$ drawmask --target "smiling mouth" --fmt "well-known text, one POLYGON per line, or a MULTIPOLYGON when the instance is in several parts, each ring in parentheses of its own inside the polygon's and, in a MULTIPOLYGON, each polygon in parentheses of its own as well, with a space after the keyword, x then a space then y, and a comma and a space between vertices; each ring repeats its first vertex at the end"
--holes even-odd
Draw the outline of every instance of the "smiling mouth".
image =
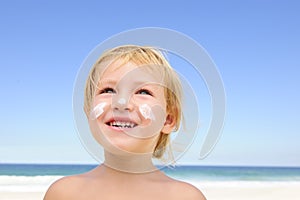
POLYGON ((132 122, 116 121, 112 121, 107 123, 106 124, 106 125, 114 127, 123 128, 133 128, 137 126, 138 125, 132 122))

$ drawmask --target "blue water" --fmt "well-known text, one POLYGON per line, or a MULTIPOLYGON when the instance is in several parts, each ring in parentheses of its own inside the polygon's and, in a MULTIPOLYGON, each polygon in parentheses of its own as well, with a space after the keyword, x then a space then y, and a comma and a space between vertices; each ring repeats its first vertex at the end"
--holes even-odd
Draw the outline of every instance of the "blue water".
MULTIPOLYGON (((186 179, 198 181, 208 180, 225 181, 237 180, 238 181, 244 180, 249 181, 300 181, 300 167, 231 167, 208 166, 177 166, 173 168, 163 168, 163 171, 170 176, 179 179, 186 179)), ((71 165, 37 164, 0 164, 0 176, 63 176, 76 174, 83 173, 92 169, 96 167, 96 165, 71 165)))

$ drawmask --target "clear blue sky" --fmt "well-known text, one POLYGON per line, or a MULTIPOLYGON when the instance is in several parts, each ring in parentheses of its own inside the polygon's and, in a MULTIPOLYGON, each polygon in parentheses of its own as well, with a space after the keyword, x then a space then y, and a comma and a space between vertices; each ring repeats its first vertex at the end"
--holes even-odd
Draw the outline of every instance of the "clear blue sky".
POLYGON ((0 89, 1 93, 0 106, 0 163, 8 162, 37 163, 91 163, 95 162, 83 148, 77 136, 73 120, 72 101, 73 86, 77 71, 85 58, 94 47, 107 38, 122 31, 135 28, 153 26, 173 29, 188 35, 194 39, 206 49, 217 65, 225 86, 227 99, 227 114, 222 136, 212 154, 203 161, 188 160, 195 164, 234 165, 267 165, 300 166, 300 150, 299 146, 300 136, 300 62, 299 58, 300 48, 300 3, 296 1, 251 0, 247 1, 192 1, 188 4, 171 1, 125 1, 121 2, 107 1, 19 1, 13 0, 0 2, 0 68, 0 89))

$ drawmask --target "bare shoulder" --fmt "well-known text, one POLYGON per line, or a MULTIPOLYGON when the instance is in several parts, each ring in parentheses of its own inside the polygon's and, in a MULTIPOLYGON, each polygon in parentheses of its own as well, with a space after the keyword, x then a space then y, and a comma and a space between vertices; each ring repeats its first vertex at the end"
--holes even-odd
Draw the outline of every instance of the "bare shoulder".
POLYGON ((172 190, 176 196, 176 198, 180 199, 195 200, 206 200, 206 199, 203 193, 196 187, 191 184, 184 182, 176 180, 174 180, 172 185, 172 190))
POLYGON ((44 197, 44 200, 56 200, 75 199, 71 197, 76 197, 79 193, 80 189, 84 184, 84 178, 81 176, 83 175, 73 175, 75 176, 70 176, 64 177, 54 182, 48 189, 44 197))

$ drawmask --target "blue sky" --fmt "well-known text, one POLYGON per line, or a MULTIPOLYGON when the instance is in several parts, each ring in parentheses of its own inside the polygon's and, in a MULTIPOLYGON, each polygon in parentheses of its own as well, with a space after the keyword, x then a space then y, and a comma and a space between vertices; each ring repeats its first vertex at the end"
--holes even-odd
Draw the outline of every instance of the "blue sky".
POLYGON ((196 150, 200 144, 196 142, 187 161, 202 165, 208 164, 219 165, 267 165, 300 166, 300 150, 298 146, 300 139, 300 95, 299 91, 300 79, 300 60, 298 59, 300 50, 300 18, 298 1, 287 1, 254 0, 250 1, 192 1, 187 4, 170 1, 151 1, 143 3, 136 1, 113 2, 85 1, 78 2, 70 1, 0 1, 0 22, 1 26, 0 49, 0 89, 1 93, 0 106, 0 163, 10 162, 41 163, 95 163, 81 145, 77 135, 73 119, 72 102, 73 86, 78 69, 91 50, 102 41, 113 35, 126 30, 143 27, 162 27, 176 30, 190 36, 205 48, 216 64, 223 79, 227 97, 226 118, 222 136, 213 152, 204 161, 195 159, 196 150))

